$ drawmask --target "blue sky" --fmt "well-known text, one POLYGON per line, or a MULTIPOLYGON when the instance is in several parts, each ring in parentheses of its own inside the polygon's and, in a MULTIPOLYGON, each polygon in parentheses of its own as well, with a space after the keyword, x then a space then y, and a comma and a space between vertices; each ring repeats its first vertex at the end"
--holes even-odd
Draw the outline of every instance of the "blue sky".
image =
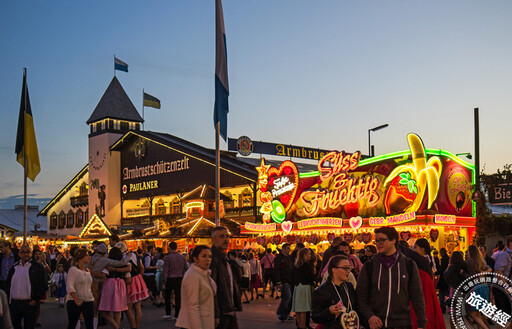
MULTIPOLYGON (((511 129, 512 26, 510 1, 411 1, 285 0, 277 1, 223 0, 227 39, 230 113, 228 119, 228 136, 236 138, 244 134, 256 140, 367 153, 368 129, 386 123, 391 126, 371 135, 377 154, 407 149, 406 135, 409 131, 419 133, 427 148, 443 148, 455 153, 474 152, 473 107, 480 107, 481 162, 488 174, 512 162, 511 129)), ((87 121, 113 76, 113 54, 130 65, 130 73, 118 72, 117 76, 136 107, 141 111, 142 89, 161 100, 162 110, 145 108, 146 129, 173 134, 207 147, 214 147, 213 109, 214 97, 214 0, 94 1, 78 2, 52 1, 0 1, 0 97, 2 104, 0 119, 0 207, 11 207, 1 199, 14 200, 23 192, 23 170, 15 160, 14 148, 21 89, 23 67, 28 67, 28 81, 42 170, 29 189, 34 198, 53 197, 87 162, 87 121)))

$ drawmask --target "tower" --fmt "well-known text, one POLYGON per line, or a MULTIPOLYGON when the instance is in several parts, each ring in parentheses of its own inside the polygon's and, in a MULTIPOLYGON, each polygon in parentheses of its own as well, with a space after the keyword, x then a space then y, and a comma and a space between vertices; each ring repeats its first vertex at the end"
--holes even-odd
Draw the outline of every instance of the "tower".
POLYGON ((89 144, 89 216, 96 214, 103 219, 108 226, 119 226, 121 217, 120 205, 120 152, 110 152, 110 147, 129 130, 140 130, 140 124, 144 121, 115 76, 104 93, 95 109, 86 123, 90 126, 89 144))

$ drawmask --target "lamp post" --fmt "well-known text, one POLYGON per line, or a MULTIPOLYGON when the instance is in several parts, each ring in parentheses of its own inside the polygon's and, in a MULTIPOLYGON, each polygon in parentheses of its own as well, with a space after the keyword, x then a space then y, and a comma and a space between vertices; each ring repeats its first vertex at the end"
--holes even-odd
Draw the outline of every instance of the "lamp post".
POLYGON ((385 124, 369 129, 368 131, 368 135, 369 153, 368 152, 369 156, 370 157, 374 156, 373 152, 371 150, 370 133, 373 132, 383 129, 389 126, 389 124, 385 124))
POLYGON ((472 158, 472 154, 468 152, 464 153, 457 153, 456 156, 459 156, 464 155, 467 159, 471 160, 472 158))

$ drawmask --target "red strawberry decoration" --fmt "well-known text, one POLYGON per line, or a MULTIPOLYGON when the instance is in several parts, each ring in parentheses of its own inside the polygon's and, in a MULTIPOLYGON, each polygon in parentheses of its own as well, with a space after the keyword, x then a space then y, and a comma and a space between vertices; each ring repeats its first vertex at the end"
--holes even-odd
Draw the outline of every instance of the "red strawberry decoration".
POLYGON ((347 218, 357 217, 358 215, 359 208, 360 206, 358 201, 351 203, 344 204, 346 205, 344 207, 347 218))
POLYGON ((429 233, 430 237, 432 241, 432 242, 436 242, 439 236, 439 231, 436 229, 431 229, 429 233))
POLYGON ((401 213, 413 203, 418 194, 418 189, 416 185, 416 181, 413 179, 411 179, 411 174, 408 172, 403 172, 393 179, 389 185, 384 200, 384 205, 386 210, 386 214, 392 214, 401 213))

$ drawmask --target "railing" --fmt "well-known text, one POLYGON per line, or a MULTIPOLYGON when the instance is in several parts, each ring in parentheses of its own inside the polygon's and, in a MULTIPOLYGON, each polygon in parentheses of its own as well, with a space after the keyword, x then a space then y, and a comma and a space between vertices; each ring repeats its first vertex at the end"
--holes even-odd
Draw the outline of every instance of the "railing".
POLYGON ((88 195, 82 195, 84 196, 80 196, 72 197, 70 198, 70 202, 72 207, 76 207, 88 205, 88 195))

